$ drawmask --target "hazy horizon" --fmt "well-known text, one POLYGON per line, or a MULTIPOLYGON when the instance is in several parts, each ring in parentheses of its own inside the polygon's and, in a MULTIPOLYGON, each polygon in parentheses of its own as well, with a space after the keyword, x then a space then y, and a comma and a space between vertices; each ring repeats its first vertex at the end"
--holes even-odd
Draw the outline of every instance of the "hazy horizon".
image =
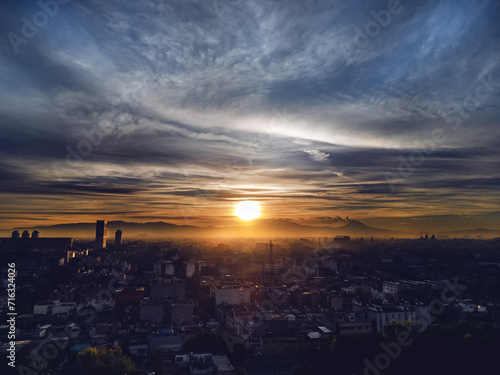
MULTIPOLYGON (((347 235, 354 239, 365 238, 388 239, 392 238, 407 239, 414 239, 426 234, 430 236, 434 234, 440 239, 451 238, 490 239, 500 237, 500 229, 496 228, 475 227, 465 228, 453 228, 449 230, 439 230, 426 228, 419 231, 409 230, 403 226, 404 231, 389 227, 376 227, 357 220, 337 218, 341 225, 327 225, 319 226, 302 224, 295 221, 284 219, 255 219, 244 224, 240 223, 232 226, 213 226, 177 225, 161 221, 140 223, 121 221, 111 221, 107 223, 108 237, 112 242, 115 230, 121 229, 123 238, 132 240, 142 237, 161 239, 179 237, 204 238, 275 238, 326 237, 332 238, 347 235)), ((92 223, 71 223, 48 226, 20 227, 5 229, 0 229, 0 237, 10 237, 12 230, 25 231, 39 230, 39 237, 71 237, 92 239, 95 235, 96 222, 92 223)))

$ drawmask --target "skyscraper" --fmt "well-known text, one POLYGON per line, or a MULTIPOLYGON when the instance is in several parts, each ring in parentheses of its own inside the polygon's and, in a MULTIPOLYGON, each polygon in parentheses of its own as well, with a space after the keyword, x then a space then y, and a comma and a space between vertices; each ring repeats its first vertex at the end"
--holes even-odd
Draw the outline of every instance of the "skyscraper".
POLYGON ((120 246, 122 243, 122 232, 121 230, 117 230, 115 233, 115 246, 120 246))
POLYGON ((96 227, 95 249, 97 249, 106 248, 107 228, 107 222, 98 220, 97 219, 96 226, 96 227))

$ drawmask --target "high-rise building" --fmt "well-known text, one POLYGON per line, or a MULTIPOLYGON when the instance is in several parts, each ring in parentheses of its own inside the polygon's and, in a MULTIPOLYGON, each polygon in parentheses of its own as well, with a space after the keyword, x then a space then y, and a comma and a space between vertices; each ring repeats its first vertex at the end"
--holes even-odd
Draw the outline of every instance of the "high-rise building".
POLYGON ((20 236, 19 231, 16 230, 12 232, 12 238, 20 238, 20 236))
POLYGON ((22 234, 22 238, 30 238, 29 232, 27 231, 23 231, 22 234))
POLYGON ((35 230, 32 232, 32 238, 39 238, 39 231, 35 230))
POLYGON ((97 220, 96 225, 95 249, 101 249, 106 248, 107 228, 107 222, 105 221, 97 220))
POLYGON ((115 233, 115 246, 123 245, 122 244, 122 232, 121 230, 117 230, 115 233))

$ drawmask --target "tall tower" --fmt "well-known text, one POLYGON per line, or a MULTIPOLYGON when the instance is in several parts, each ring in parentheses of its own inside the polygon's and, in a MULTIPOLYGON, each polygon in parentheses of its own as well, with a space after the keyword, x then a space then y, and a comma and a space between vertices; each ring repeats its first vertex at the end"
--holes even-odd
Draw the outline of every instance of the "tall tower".
POLYGON ((121 230, 117 230, 115 233, 115 246, 119 246, 122 245, 122 232, 121 230))
POLYGON ((96 249, 101 249, 106 248, 107 228, 107 222, 98 220, 97 219, 96 226, 95 248, 96 249))
POLYGON ((270 263, 273 264, 273 245, 272 240, 270 240, 269 245, 269 251, 270 259, 270 263))

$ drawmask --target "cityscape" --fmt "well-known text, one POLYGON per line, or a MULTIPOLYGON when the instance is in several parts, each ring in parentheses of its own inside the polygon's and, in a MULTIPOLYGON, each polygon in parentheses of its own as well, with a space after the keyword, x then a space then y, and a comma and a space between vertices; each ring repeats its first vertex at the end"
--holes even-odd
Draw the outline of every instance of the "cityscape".
POLYGON ((500 322, 500 2, 492 0, 34 0, 4 0, 0 14, 0 336, 0 374, 33 375, 458 375, 499 373, 500 322))
MULTIPOLYGON (((3 261, 16 263, 16 342, 17 370, 22 374, 98 374, 106 372, 126 374, 413 374, 464 373, 492 369, 500 343, 500 237, 489 240, 473 238, 436 238, 433 234, 414 239, 405 239, 343 236, 323 237, 257 239, 249 237, 231 237, 216 239, 183 238, 164 240, 128 237, 125 231, 108 232, 108 221, 98 219, 94 225, 95 239, 45 238, 40 231, 13 231, 11 237, 0 239, 3 261), (117 361, 114 367, 106 368, 97 358, 107 354, 117 361)), ((8 306, 6 292, 2 297, 2 315, 7 316, 8 306)), ((3 337, 7 336, 10 326, 0 325, 3 337)), ((11 276, 5 269, 1 275, 5 284, 11 276)), ((1 351, 8 354, 9 342, 3 342, 1 351)))

